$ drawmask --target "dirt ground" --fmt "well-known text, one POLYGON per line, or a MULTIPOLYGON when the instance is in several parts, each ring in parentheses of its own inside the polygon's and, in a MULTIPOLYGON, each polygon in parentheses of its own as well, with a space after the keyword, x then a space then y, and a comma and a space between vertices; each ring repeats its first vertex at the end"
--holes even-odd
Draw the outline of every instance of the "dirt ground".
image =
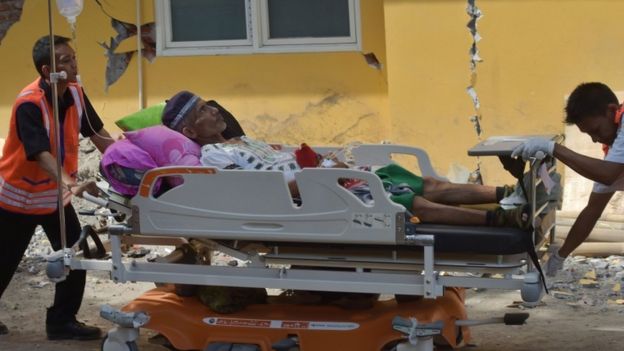
MULTIPOLYGON (((543 305, 522 311, 531 315, 526 325, 520 326, 489 325, 472 328, 472 342, 465 350, 483 351, 566 350, 621 350, 624 343, 624 306, 606 303, 593 306, 580 302, 575 303, 546 296, 543 305)), ((44 273, 31 267, 37 267, 27 260, 21 266, 21 271, 17 274, 0 302, 0 318, 10 329, 10 335, 0 336, 0 350, 23 351, 41 350, 56 351, 100 350, 100 341, 76 341, 52 342, 46 340, 44 329, 44 310, 51 302, 54 287, 45 280, 44 273)), ((88 278, 87 289, 79 319, 107 330, 113 325, 99 317, 99 307, 106 303, 119 307, 153 286, 147 283, 114 284, 103 272, 91 272, 88 278)), ((501 316, 506 312, 519 312, 519 308, 507 307, 519 299, 519 292, 502 292, 493 290, 478 292, 470 290, 468 294, 467 307, 469 317, 475 319, 501 316)), ((142 351, 162 351, 166 348, 148 343, 148 337, 155 335, 147 330, 142 332, 138 349, 142 351)))

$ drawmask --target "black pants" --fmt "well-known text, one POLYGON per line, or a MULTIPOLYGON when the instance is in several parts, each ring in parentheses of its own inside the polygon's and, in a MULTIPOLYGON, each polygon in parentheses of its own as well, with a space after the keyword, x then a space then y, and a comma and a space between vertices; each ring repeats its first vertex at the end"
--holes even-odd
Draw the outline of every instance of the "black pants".
MULTIPOLYGON (((28 246, 37 225, 42 226, 54 251, 61 250, 61 242, 58 210, 49 215, 27 215, 15 213, 0 209, 0 299, 9 284, 28 246)), ((65 280, 56 284, 54 301, 52 306, 48 308, 46 322, 48 324, 62 323, 74 320, 82 301, 87 273, 83 270, 71 270, 65 280)), ((67 242, 67 246, 71 247, 78 239, 81 231, 80 223, 72 204, 65 207, 65 215, 67 242)))

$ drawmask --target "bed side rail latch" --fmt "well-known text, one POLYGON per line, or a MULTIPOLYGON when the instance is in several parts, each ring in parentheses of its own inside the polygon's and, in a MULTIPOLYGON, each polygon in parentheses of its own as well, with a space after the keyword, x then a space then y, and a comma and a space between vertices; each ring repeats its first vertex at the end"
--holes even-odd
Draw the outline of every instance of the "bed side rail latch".
POLYGON ((124 312, 117 309, 109 305, 106 304, 101 307, 100 316, 105 319, 124 328, 138 328, 148 323, 150 319, 150 317, 147 313, 143 312, 124 312))
POLYGON ((395 316, 392 321, 392 325, 393 329, 398 331, 408 336, 410 341, 414 341, 418 338, 426 338, 441 334, 444 325, 443 321, 438 321, 431 323, 426 324, 420 323, 414 318, 407 319, 399 316, 395 316))
POLYGON ((108 230, 110 235, 125 235, 132 234, 135 232, 134 228, 123 224, 116 224, 118 225, 113 225, 109 226, 108 230))
POLYGON ((417 234, 409 234, 405 236, 404 240, 405 244, 406 244, 418 246, 433 246, 435 241, 433 235, 417 234))
POLYGON ((412 223, 405 217, 407 217, 406 213, 401 215, 397 215, 396 221, 397 223, 397 242, 401 242, 407 245, 422 246, 433 246, 435 242, 434 235, 428 234, 418 234, 415 228, 416 224, 412 223))

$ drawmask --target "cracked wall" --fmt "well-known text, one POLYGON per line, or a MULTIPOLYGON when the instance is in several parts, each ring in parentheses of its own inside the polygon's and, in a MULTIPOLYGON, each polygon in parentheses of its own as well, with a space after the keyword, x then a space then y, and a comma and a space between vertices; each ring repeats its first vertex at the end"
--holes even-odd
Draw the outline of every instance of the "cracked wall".
POLYGON ((245 121, 245 126, 253 131, 254 135, 261 139, 294 144, 305 142, 311 145, 325 144, 342 145, 356 141, 378 143, 388 134, 383 125, 379 111, 356 97, 330 91, 315 101, 311 101, 301 107, 300 111, 281 116, 265 114, 259 114, 245 121))
POLYGON ((0 3, 0 46, 3 39, 13 24, 19 20, 21 16, 24 3, 24 0, 2 0, 0 3))

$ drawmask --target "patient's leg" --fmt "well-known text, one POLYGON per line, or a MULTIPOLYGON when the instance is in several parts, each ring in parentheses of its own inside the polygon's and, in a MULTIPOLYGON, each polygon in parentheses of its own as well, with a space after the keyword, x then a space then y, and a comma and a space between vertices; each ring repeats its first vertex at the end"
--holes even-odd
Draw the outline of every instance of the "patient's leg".
POLYGON ((529 229, 531 225, 531 209, 529 205, 506 210, 499 207, 494 210, 486 211, 460 207, 445 204, 435 203, 423 197, 415 196, 412 202, 412 207, 411 212, 423 222, 428 223, 456 225, 468 225, 506 227, 514 227, 524 229, 529 229))
POLYGON ((429 177, 424 177, 424 186, 423 197, 428 200, 437 203, 450 205, 469 204, 498 203, 496 187, 473 184, 457 184, 439 180, 429 177))
POLYGON ((459 207, 437 203, 435 203, 423 197, 416 196, 414 197, 411 212, 424 223, 431 223, 457 225, 486 225, 486 211, 459 207))

